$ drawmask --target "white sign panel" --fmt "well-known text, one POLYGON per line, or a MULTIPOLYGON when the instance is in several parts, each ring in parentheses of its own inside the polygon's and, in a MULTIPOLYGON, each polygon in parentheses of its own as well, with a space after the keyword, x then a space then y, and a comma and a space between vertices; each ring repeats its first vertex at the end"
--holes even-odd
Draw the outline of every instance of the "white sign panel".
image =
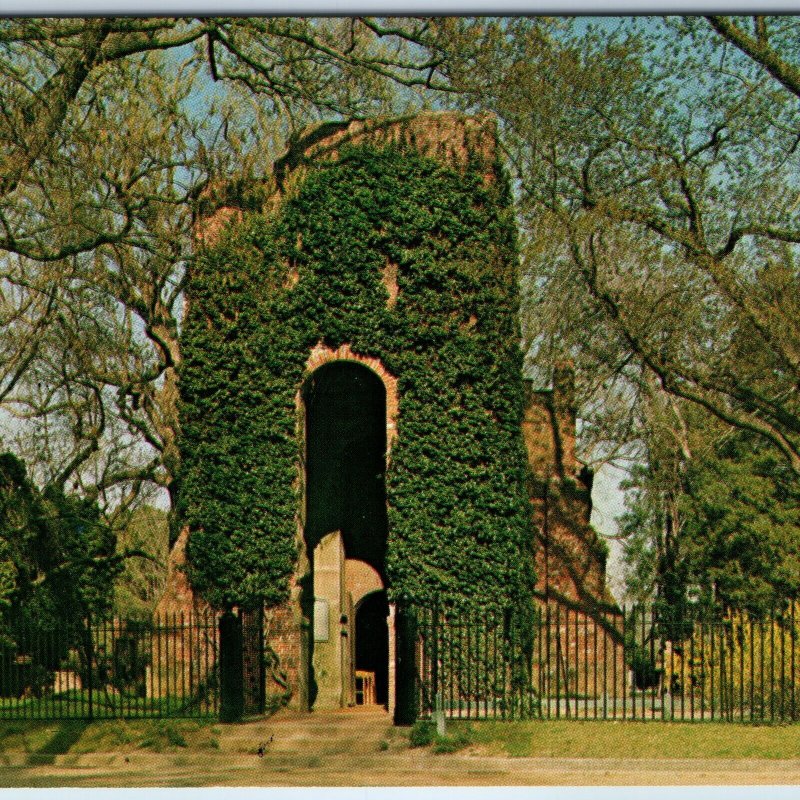
POLYGON ((329 602, 324 599, 315 599, 314 606, 314 642, 324 642, 329 641, 330 636, 329 625, 329 602))

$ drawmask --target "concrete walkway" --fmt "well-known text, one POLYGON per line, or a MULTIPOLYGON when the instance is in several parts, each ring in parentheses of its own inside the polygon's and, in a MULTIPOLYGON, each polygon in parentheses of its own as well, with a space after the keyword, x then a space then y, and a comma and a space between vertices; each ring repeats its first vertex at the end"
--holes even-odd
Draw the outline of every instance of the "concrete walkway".
POLYGON ((50 764, 31 764, 10 754, 0 772, 0 786, 102 786, 107 787, 278 786, 581 785, 800 784, 800 760, 582 759, 511 758, 485 755, 477 747, 451 755, 435 755, 428 750, 408 749, 406 737, 392 727, 388 715, 380 709, 358 709, 304 714, 281 713, 270 719, 222 727, 218 750, 196 753, 189 751, 155 754, 138 751, 56 756, 50 764), (263 744, 264 755, 257 754, 263 744))

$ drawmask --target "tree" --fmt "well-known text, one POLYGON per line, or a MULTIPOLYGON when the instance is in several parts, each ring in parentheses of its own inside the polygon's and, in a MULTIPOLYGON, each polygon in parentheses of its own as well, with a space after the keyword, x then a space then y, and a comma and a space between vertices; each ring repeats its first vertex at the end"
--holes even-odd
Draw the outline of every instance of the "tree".
POLYGON ((167 513, 163 510, 142 504, 130 514, 117 539, 117 555, 132 551, 147 555, 134 558, 127 558, 123 570, 114 585, 114 612, 125 619, 142 618, 149 621, 166 584, 169 541, 169 525, 167 513))
MULTIPOLYGON (((52 278, 52 304, 47 322, 34 331, 20 323, 14 327, 20 340, 36 350, 5 400, 5 409, 16 417, 17 449, 33 467, 41 483, 64 488, 68 483, 102 505, 111 518, 123 514, 147 486, 169 488, 174 465, 176 370, 179 359, 177 342, 183 280, 192 216, 187 189, 193 182, 194 163, 201 140, 201 129, 184 114, 168 112, 186 100, 193 86, 193 74, 179 74, 169 83, 166 65, 146 63, 119 76, 115 90, 106 99, 110 107, 95 121, 98 129, 115 129, 120 135, 108 141, 101 154, 87 149, 79 155, 86 163, 101 162, 121 172, 135 173, 142 196, 137 227, 126 239, 58 262, 52 278)), ((37 294, 36 285, 15 283, 15 276, 8 281, 20 303, 37 294)), ((35 274, 37 264, 17 257, 22 275, 35 274)))
MULTIPOLYGON (((693 21, 670 21, 656 29, 652 20, 641 30, 632 22, 609 36, 593 33, 545 56, 549 71, 538 62, 513 62, 504 82, 509 88, 496 105, 506 117, 520 179, 523 212, 531 236, 556 235, 559 271, 578 277, 590 298, 590 313, 600 314, 619 346, 617 363, 629 363, 655 377, 666 392, 702 407, 724 422, 759 435, 781 451, 796 474, 800 475, 800 420, 796 389, 800 378, 796 244, 800 239, 792 177, 798 158, 796 96, 756 61, 721 45, 712 30, 693 21), (559 104, 555 98, 568 96, 571 101, 559 104)), ((770 21, 778 41, 798 32, 795 18, 770 21)), ((784 52, 788 66, 799 56, 795 45, 784 52)))
POLYGON ((674 606, 684 602, 690 583, 711 587, 725 603, 763 604, 765 596, 794 590, 791 555, 781 570, 770 553, 792 552, 799 533, 787 506, 777 502, 800 479, 800 354, 797 187, 798 18, 715 18, 701 19, 574 21, 551 36, 517 25, 502 29, 495 66, 463 76, 470 97, 499 114, 518 189, 523 237, 523 321, 530 370, 566 356, 575 362, 583 458, 596 463, 611 460, 634 465, 631 513, 622 529, 639 576, 629 586, 643 598, 656 592, 674 606), (735 517, 745 540, 763 545, 763 569, 753 566, 753 591, 742 593, 731 576, 751 558, 723 546, 735 517), (713 474, 728 474, 732 494, 722 501, 713 474), (708 493, 730 508, 723 521, 708 493), (765 497, 773 497, 774 517, 765 516, 765 497), (747 469, 754 473, 752 486, 742 482, 747 469), (782 467, 763 465, 776 455, 782 467), (742 508, 751 507, 751 527, 742 508))
POLYGON ((756 437, 746 432, 735 431, 719 439, 711 451, 691 463, 686 474, 686 491, 681 510, 685 521, 683 537, 690 581, 701 590, 701 599, 715 600, 730 608, 744 608, 757 613, 783 606, 787 599, 796 597, 800 588, 800 489, 783 459, 756 437))
POLYGON ((112 523, 158 489, 173 496, 178 466, 176 407, 183 292, 197 201, 210 185, 235 173, 244 180, 261 176, 287 134, 321 114, 357 116, 416 104, 416 91, 448 90, 449 80, 441 52, 450 26, 443 20, 339 19, 178 19, 6 20, 0 23, 0 136, 0 250, 6 254, 0 265, 0 316, 7 325, 0 379, 0 404, 16 418, 10 427, 15 445, 41 482, 75 490, 98 502, 112 523))
POLYGON ((699 603, 701 608, 716 604, 728 609, 746 609, 756 615, 781 606, 800 591, 800 521, 797 480, 781 455, 753 434, 719 423, 706 412, 691 408, 687 410, 692 458, 684 460, 676 448, 666 425, 660 440, 650 437, 647 465, 634 471, 629 487, 632 492, 630 509, 623 519, 628 589, 636 600, 655 598, 665 617, 679 619, 691 614, 691 603, 699 603))
POLYGON ((224 177, 259 178, 285 136, 322 115, 357 116, 442 103, 497 112, 518 194, 523 247, 523 319, 529 370, 568 357, 576 366, 583 460, 643 461, 674 447, 651 486, 671 484, 650 497, 681 531, 680 503, 694 456, 692 426, 717 421, 723 439, 733 430, 780 453, 795 480, 800 476, 800 292, 797 262, 798 68, 800 57, 797 17, 713 17, 609 21, 502 19, 82 19, 0 21, 0 297, 0 408, 16 416, 9 434, 40 484, 83 494, 121 529, 130 511, 157 491, 175 494, 178 469, 176 397, 183 289, 190 257, 194 205, 224 177), (670 421, 664 436, 654 420, 670 421))
POLYGON ((93 640, 97 623, 111 614, 116 581, 125 570, 129 584, 131 576, 130 561, 152 558, 143 550, 128 546, 131 541, 125 541, 118 547, 115 531, 104 521, 97 505, 84 497, 64 493, 51 485, 40 491, 31 481, 23 464, 11 454, 1 454, 0 459, 0 652, 0 659, 7 663, 22 654, 29 665, 23 672, 13 670, 9 688, 21 691, 26 687, 37 694, 52 683, 52 676, 71 649, 77 650, 82 681, 87 681, 90 670, 96 669, 93 640))
POLYGON ((172 54, 174 66, 203 59, 213 79, 245 87, 278 114, 300 123, 316 112, 356 115, 371 111, 389 98, 391 82, 407 87, 448 88, 441 52, 446 27, 435 20, 384 20, 364 18, 321 20, 298 18, 217 18, 175 19, 100 18, 96 19, 6 19, 0 27, 0 73, 3 87, 0 132, 4 144, 0 154, 0 229, 0 249, 45 261, 54 261, 122 239, 135 227, 138 195, 136 175, 120 181, 112 170, 83 173, 83 164, 71 162, 74 146, 96 146, 113 132, 96 128, 91 112, 107 107, 115 81, 132 65, 165 51, 172 54), (95 202, 83 205, 93 194, 95 202), (105 217, 98 225, 98 212, 105 217))
POLYGON ((673 624, 687 616, 687 590, 690 582, 687 571, 685 525, 680 506, 686 490, 685 467, 699 446, 696 435, 690 443, 685 412, 665 393, 656 391, 639 407, 643 417, 641 429, 642 461, 632 467, 625 487, 628 492, 626 512, 620 520, 626 570, 626 589, 630 599, 640 603, 655 600, 663 617, 673 624))
POLYGON ((62 625, 80 624, 90 616, 106 613, 110 607, 113 581, 128 553, 115 554, 115 535, 101 519, 98 507, 83 498, 62 494, 52 489, 41 492, 30 482, 23 464, 11 454, 3 454, 0 458, 0 547, 2 584, 3 628, 12 632, 19 626, 53 631, 62 625))

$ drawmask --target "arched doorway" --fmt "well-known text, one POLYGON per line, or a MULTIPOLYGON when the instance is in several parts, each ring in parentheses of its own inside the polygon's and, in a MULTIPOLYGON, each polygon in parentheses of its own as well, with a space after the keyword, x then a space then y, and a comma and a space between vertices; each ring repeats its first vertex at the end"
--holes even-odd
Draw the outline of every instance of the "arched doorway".
POLYGON ((381 590, 373 592, 365 596, 355 609, 355 669, 357 674, 363 674, 371 676, 370 680, 374 681, 374 693, 365 693, 361 700, 365 704, 387 705, 389 689, 388 681, 389 637, 387 621, 389 610, 386 592, 381 590))
POLYGON ((359 640, 356 608, 366 593, 381 590, 383 605, 371 600, 366 607, 362 648, 381 624, 377 615, 383 613, 380 656, 373 654, 370 661, 380 674, 382 703, 388 702, 388 639, 385 570, 387 519, 385 482, 386 456, 386 392, 382 381, 372 370, 354 361, 335 361, 320 366, 304 383, 302 394, 305 413, 305 543, 310 559, 313 600, 313 633, 309 663, 310 705, 321 708, 355 704, 355 673, 357 668, 359 640), (347 565, 361 564, 364 568, 347 570, 347 565))

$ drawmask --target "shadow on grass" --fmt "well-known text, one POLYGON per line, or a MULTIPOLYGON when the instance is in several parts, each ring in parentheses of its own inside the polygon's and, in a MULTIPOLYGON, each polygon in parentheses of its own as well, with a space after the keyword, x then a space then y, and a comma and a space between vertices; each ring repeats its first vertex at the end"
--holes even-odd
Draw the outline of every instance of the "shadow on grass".
POLYGON ((88 725, 88 721, 78 720, 60 722, 57 730, 50 740, 37 750, 29 755, 26 762, 29 766, 54 764, 56 756, 67 753, 71 748, 81 737, 88 725))

